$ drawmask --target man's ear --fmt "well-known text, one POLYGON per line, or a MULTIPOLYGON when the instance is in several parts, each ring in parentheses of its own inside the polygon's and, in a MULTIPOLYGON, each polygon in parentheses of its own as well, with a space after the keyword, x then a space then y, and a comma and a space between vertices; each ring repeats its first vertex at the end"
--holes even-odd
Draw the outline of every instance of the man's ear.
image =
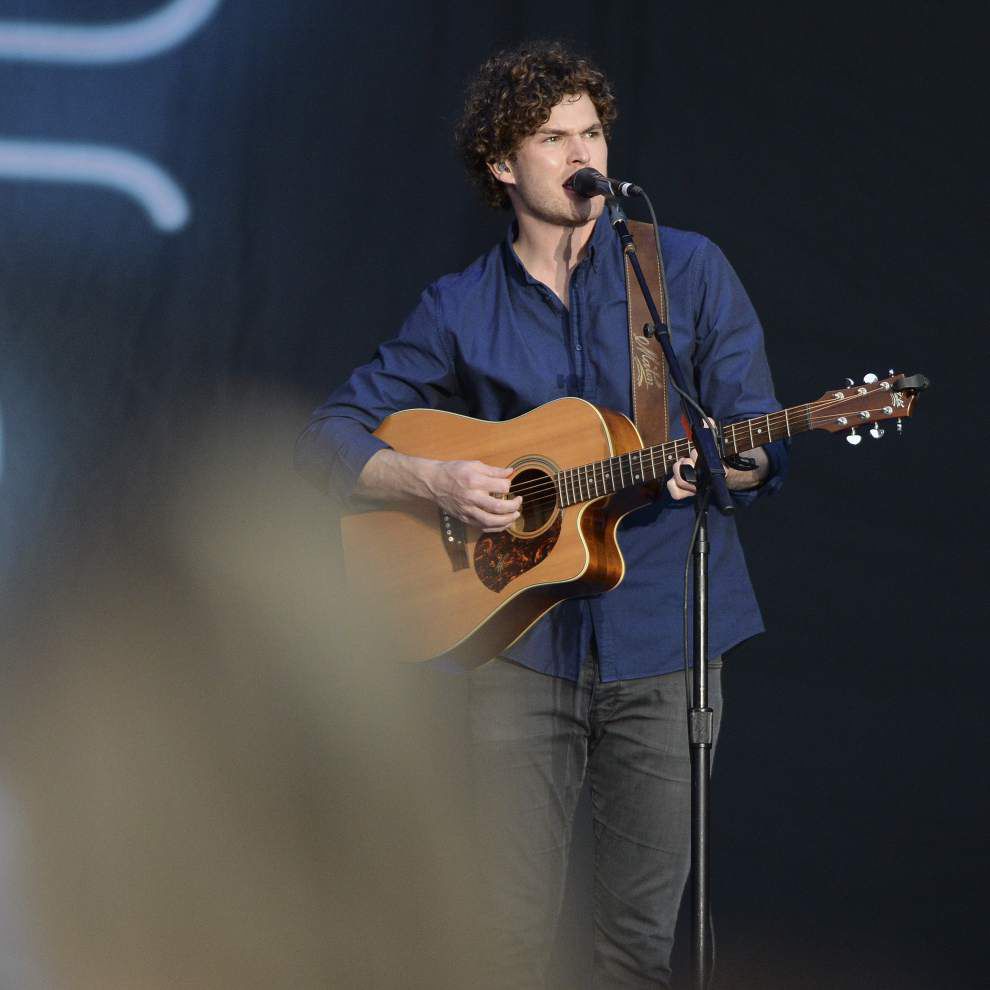
POLYGON ((515 180, 512 171, 508 163, 504 161, 492 162, 487 163, 490 171, 498 181, 502 182, 508 185, 515 185, 515 180))

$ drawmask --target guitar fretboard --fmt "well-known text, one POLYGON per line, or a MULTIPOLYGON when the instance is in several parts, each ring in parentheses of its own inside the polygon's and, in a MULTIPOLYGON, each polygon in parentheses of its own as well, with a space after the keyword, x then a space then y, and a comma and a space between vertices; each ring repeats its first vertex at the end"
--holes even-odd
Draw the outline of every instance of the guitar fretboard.
MULTIPOLYGON (((561 506, 572 505, 611 494, 632 486, 666 479, 675 461, 681 457, 688 456, 695 446, 689 438, 681 438, 658 445, 641 449, 559 472, 555 478, 561 506)), ((808 403, 725 426, 722 430, 723 450, 728 455, 745 452, 770 442, 813 429, 812 410, 815 404, 808 403)))

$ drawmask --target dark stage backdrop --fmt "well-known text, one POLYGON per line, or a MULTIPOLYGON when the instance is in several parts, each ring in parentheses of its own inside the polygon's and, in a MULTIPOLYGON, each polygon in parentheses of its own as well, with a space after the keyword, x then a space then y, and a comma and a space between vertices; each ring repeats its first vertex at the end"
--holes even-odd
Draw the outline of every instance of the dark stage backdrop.
MULTIPOLYGON (((305 413, 394 330, 428 281, 464 266, 504 232, 508 216, 485 211, 462 178, 450 136, 466 76, 495 46, 562 34, 597 57, 616 81, 621 113, 610 152, 611 171, 647 186, 665 223, 706 233, 728 253, 762 316, 779 397, 792 405, 866 372, 922 371, 935 383, 901 436, 851 446, 820 434, 795 442, 792 476, 780 498, 759 503, 739 521, 769 632, 729 658, 727 716, 716 767, 714 894, 722 986, 974 987, 986 860, 986 785, 978 757, 985 733, 980 578, 985 323, 984 182, 973 153, 984 126, 974 98, 977 29, 952 4, 860 5, 843 16, 744 4, 596 3, 264 3, 239 0, 0 0, 0 563, 11 624, 43 600, 54 573, 89 568, 122 534, 141 555, 133 524, 199 440, 190 408, 208 412, 231 443, 250 444, 252 410, 282 404, 285 462, 305 413)), ((581 907, 585 880, 574 876, 571 900, 581 907)), ((572 951, 587 951, 578 920, 572 951)))

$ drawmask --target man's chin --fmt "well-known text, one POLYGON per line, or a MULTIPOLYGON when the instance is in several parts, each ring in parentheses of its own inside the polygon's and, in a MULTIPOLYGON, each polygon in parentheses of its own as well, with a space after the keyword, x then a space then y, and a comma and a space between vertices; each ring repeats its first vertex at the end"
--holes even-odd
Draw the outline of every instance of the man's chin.
POLYGON ((529 213, 543 222, 565 227, 578 228, 596 220, 604 208, 604 201, 600 196, 592 199, 535 204, 527 204, 529 213))
POLYGON ((604 202, 601 198, 597 197, 595 199, 585 200, 575 203, 567 203, 567 209, 559 212, 554 221, 564 226, 579 227, 596 220, 603 210, 604 202))
POLYGON ((593 199, 586 200, 582 203, 574 205, 569 225, 577 227, 584 225, 597 219, 603 211, 604 205, 604 200, 598 196, 593 199))

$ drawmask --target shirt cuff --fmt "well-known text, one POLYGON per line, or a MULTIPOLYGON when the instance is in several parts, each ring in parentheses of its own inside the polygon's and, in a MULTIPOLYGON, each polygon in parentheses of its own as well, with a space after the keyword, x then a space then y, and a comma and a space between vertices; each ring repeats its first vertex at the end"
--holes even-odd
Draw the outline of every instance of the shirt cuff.
POLYGON ((342 417, 331 417, 313 424, 300 436, 296 449, 296 468, 321 488, 345 504, 351 500, 360 475, 367 461, 381 449, 390 449, 390 445, 374 435, 358 422, 342 417))
POLYGON ((749 505, 759 497, 776 494, 782 486, 786 476, 789 464, 789 440, 785 439, 771 442, 763 447, 768 459, 768 475, 760 485, 752 489, 731 492, 734 499, 742 506, 749 505))

